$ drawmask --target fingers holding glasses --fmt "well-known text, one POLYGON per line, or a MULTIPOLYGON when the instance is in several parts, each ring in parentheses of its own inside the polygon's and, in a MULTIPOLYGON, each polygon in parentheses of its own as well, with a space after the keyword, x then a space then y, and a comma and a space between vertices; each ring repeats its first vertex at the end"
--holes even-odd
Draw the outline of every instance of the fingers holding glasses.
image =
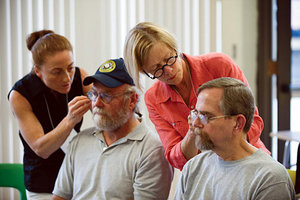
POLYGON ((78 123, 82 118, 85 113, 91 108, 91 103, 90 99, 85 96, 78 96, 76 97, 68 103, 68 109, 69 107, 68 115, 70 119, 74 124, 74 125, 78 123))
POLYGON ((195 120, 192 119, 191 112, 189 116, 188 115, 188 119, 189 129, 188 134, 194 134, 194 130, 193 121, 195 120))
POLYGON ((190 129, 193 125, 193 120, 191 116, 191 114, 188 115, 188 121, 189 127, 190 129))

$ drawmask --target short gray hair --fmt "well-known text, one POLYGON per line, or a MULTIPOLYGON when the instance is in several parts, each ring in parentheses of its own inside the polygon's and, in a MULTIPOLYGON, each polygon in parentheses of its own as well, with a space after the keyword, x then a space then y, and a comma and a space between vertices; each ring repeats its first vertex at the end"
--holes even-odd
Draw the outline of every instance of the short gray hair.
POLYGON ((126 94, 124 96, 124 102, 128 99, 129 99, 131 94, 134 93, 136 93, 138 95, 138 99, 137 104, 134 110, 134 114, 135 113, 141 117, 141 114, 139 110, 138 104, 140 100, 140 90, 137 90, 139 89, 135 86, 129 85, 128 83, 128 86, 126 90, 125 91, 126 94))
POLYGON ((197 91, 198 95, 202 90, 212 88, 223 88, 223 96, 218 107, 223 111, 224 115, 235 115, 240 114, 244 115, 246 119, 246 123, 243 130, 246 134, 249 130, 253 121, 253 119, 255 108, 255 104, 253 95, 251 91, 246 84, 241 81, 240 80, 228 77, 224 77, 209 81, 200 86, 197 91))

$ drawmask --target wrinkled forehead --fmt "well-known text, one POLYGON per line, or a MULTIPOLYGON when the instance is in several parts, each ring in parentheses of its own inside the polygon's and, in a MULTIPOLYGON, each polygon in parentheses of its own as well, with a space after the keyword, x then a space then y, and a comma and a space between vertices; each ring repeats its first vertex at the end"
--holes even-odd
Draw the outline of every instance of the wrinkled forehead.
POLYGON ((148 53, 148 54, 144 59, 143 63, 144 63, 143 67, 146 68, 151 68, 164 61, 171 56, 175 56, 172 54, 175 54, 175 50, 172 49, 163 43, 156 43, 150 50, 148 53))
POLYGON ((201 111, 208 111, 213 112, 211 111, 219 112, 221 111, 219 106, 221 101, 223 97, 223 89, 219 88, 208 88, 201 90, 197 98, 196 109, 196 110, 201 111))

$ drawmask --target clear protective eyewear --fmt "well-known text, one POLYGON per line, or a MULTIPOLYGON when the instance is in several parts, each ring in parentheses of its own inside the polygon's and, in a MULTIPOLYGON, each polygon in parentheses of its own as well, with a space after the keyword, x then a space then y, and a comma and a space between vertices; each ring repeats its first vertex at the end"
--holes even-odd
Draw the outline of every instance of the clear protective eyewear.
POLYGON ((97 101, 98 97, 100 96, 101 101, 104 103, 109 104, 112 100, 112 99, 117 97, 120 96, 130 93, 132 92, 127 92, 120 94, 115 95, 111 95, 104 93, 98 93, 92 90, 87 93, 88 98, 93 102, 97 101))
POLYGON ((199 113, 197 110, 192 110, 191 112, 190 110, 190 115, 193 122, 195 121, 197 117, 200 119, 201 123, 205 125, 208 124, 209 121, 216 119, 228 117, 231 117, 231 115, 216 116, 212 117, 208 117, 207 115, 199 113))

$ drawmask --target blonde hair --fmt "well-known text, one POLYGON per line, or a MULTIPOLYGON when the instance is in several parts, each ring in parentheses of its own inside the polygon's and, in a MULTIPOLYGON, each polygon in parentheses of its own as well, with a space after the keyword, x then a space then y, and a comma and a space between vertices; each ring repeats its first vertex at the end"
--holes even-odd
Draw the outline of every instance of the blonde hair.
POLYGON ((56 34, 51 30, 40 30, 42 31, 37 31, 32 33, 28 36, 26 41, 27 45, 27 48, 31 51, 33 60, 36 67, 40 67, 45 61, 46 56, 51 55, 52 55, 57 52, 61 51, 68 50, 72 52, 73 50, 71 43, 63 36, 56 34))
POLYGON ((143 22, 138 24, 129 31, 126 37, 124 48, 124 59, 126 67, 130 75, 133 79, 138 89, 142 89, 140 82, 140 72, 143 71, 143 67, 144 63, 148 56, 151 49, 156 43, 160 42, 166 45, 171 49, 177 50, 177 46, 176 42, 174 38, 168 31, 157 25, 150 22, 143 22))

